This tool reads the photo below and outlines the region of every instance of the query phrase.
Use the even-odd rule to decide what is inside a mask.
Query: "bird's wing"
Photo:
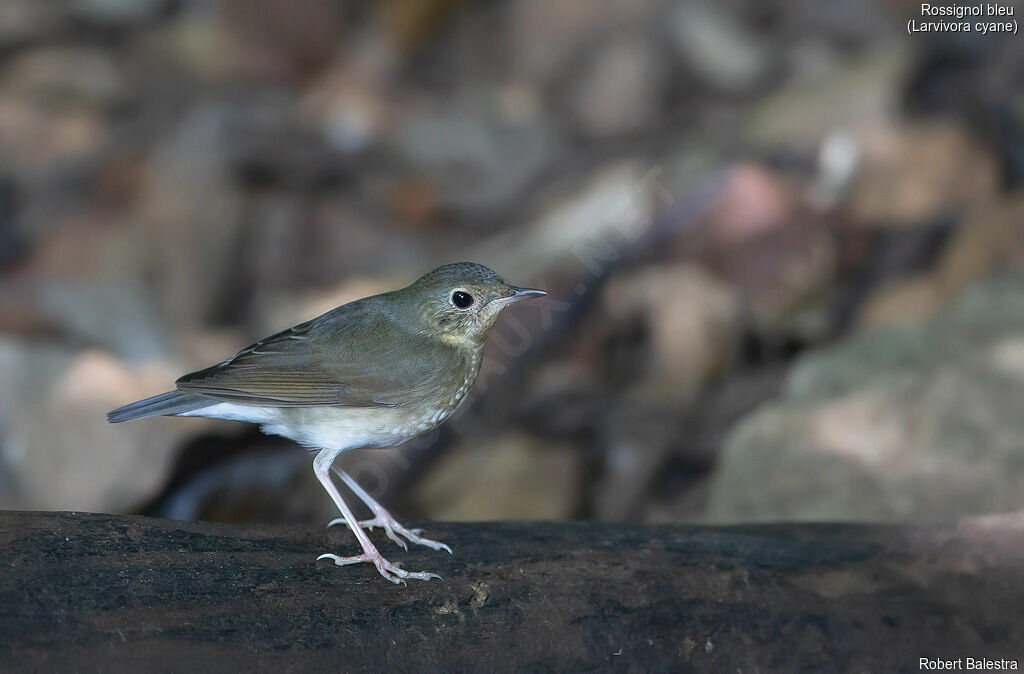
[[[408,331],[369,304],[353,303],[259,341],[218,365],[183,376],[176,383],[180,391],[242,404],[284,407],[324,406],[395,407],[420,399],[439,385],[438,378],[457,364],[460,355],[445,344]]]

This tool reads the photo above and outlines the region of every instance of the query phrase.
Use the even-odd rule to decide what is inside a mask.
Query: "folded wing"
[[[371,305],[356,304],[342,307],[317,318],[259,341],[218,365],[183,376],[176,383],[179,391],[242,404],[284,407],[329,406],[400,406],[420,399],[438,386],[446,371],[457,364],[459,354],[445,344],[407,331]]]

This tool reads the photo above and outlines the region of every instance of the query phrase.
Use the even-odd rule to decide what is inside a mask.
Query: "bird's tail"
[[[112,423],[118,423],[135,419],[159,415],[168,416],[196,410],[211,404],[209,399],[176,391],[171,391],[123,406],[107,413],[107,420]]]

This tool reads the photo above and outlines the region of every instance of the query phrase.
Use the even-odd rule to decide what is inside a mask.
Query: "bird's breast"
[[[430,401],[417,405],[418,410],[414,417],[414,422],[410,425],[411,437],[426,432],[435,428],[449,418],[465,399],[477,376],[480,366],[481,354],[478,350],[467,355],[464,367],[459,372],[451,373],[455,377],[448,377],[444,384],[438,388],[438,395],[432,397]]]

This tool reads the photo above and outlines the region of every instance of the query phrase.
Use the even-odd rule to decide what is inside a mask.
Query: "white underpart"
[[[389,408],[327,407],[288,407],[280,408],[260,407],[224,402],[178,415],[224,419],[260,424],[265,433],[287,437],[311,449],[330,449],[338,452],[358,448],[387,447],[397,445],[435,426],[444,420],[452,410],[428,411],[418,417],[408,418],[408,411]],[[463,385],[452,402],[457,406],[464,396],[469,385]]]
[[[261,424],[270,422],[275,416],[276,410],[274,409],[225,402],[223,403],[216,403],[204,408],[178,414],[177,416],[188,417],[197,417],[216,418]]]

